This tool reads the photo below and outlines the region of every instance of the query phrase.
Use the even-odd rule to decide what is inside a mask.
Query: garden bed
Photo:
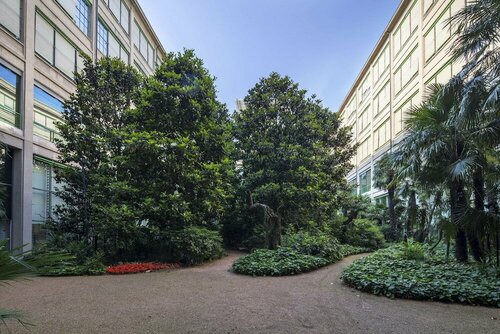
[[[494,267],[473,263],[461,264],[451,260],[447,261],[439,256],[431,256],[427,255],[421,259],[409,259],[405,252],[405,247],[401,245],[397,245],[378,251],[356,261],[343,272],[342,279],[348,286],[367,292],[392,298],[401,298],[421,300],[428,300],[500,307],[500,271]]]
[[[124,274],[130,274],[137,273],[150,272],[167,269],[175,269],[180,267],[180,264],[174,263],[162,263],[145,262],[141,263],[128,263],[110,266],[106,268],[106,273],[115,275]]]

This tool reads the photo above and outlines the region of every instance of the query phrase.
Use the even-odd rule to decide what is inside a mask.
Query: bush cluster
[[[234,272],[242,274],[257,276],[277,276],[292,275],[313,270],[326,265],[328,262],[326,259],[314,256],[303,254],[289,248],[282,247],[276,250],[259,249],[250,254],[237,259],[232,266]]]
[[[198,264],[203,262],[221,258],[224,253],[222,238],[218,232],[204,228],[192,226],[180,230],[168,232],[165,236],[167,245],[167,251],[171,260],[189,265]]]
[[[398,244],[374,253],[356,261],[343,272],[342,279],[348,285],[363,291],[389,297],[423,300],[433,300],[447,302],[456,302],[500,307],[500,291],[498,287],[500,276],[498,269],[479,265],[475,263],[469,264],[461,264],[453,261],[447,262],[441,258],[433,257],[427,257],[424,261],[420,255],[420,251],[413,251],[417,247],[411,246],[412,251],[408,251],[408,245]]]
[[[301,232],[288,234],[283,237],[282,246],[276,250],[259,249],[248,255],[242,257],[235,261],[233,265],[233,270],[237,273],[255,276],[276,276],[291,275],[310,271],[337,261],[348,255],[360,253],[367,251],[367,249],[356,246],[340,244],[336,238],[330,236],[326,233],[320,232],[312,233],[305,231],[299,231]]]
[[[384,244],[385,239],[383,234],[378,226],[372,221],[368,219],[357,219],[352,222],[350,227],[345,230],[341,238],[344,243],[369,249],[373,250],[381,248]]]

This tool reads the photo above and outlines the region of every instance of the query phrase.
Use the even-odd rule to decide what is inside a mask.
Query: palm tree
[[[378,188],[387,190],[387,206],[389,217],[389,221],[391,228],[392,232],[394,236],[397,240],[396,236],[398,228],[398,224],[397,217],[395,211],[395,194],[398,182],[396,178],[397,173],[393,167],[393,157],[392,153],[387,153],[379,159],[376,164],[374,172],[374,186]]]
[[[468,257],[467,240],[465,221],[469,211],[468,196],[466,192],[466,188],[475,172],[480,168],[484,160],[484,143],[492,144],[498,142],[500,131],[499,125],[494,122],[490,122],[491,116],[483,106],[483,101],[479,92],[483,86],[478,78],[465,84],[462,77],[458,76],[451,79],[447,85],[434,85],[430,87],[430,94],[426,101],[410,110],[406,125],[408,134],[399,145],[395,160],[397,165],[401,166],[401,177],[409,176],[420,182],[430,185],[436,185],[445,183],[449,191],[451,221],[456,226],[455,245],[455,256],[458,261],[466,261]],[[469,234],[469,240],[474,254],[480,245],[473,234]]]

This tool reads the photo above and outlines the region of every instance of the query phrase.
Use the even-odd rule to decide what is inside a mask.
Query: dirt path
[[[0,289],[0,308],[16,308],[29,313],[37,326],[27,332],[16,326],[11,326],[12,333],[215,333],[453,333],[500,333],[500,309],[427,302],[392,300],[359,292],[343,285],[339,279],[342,268],[360,256],[352,256],[338,263],[314,272],[297,276],[276,278],[255,278],[233,274],[228,271],[231,264],[240,254],[231,253],[227,258],[199,267],[173,271],[119,276],[40,278]]]

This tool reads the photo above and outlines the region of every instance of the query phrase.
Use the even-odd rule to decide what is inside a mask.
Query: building
[[[393,149],[395,144],[404,136],[404,120],[409,108],[420,103],[426,95],[426,87],[432,83],[444,83],[461,70],[462,65],[451,61],[450,48],[454,38],[448,20],[452,15],[465,6],[467,0],[402,0],[400,4],[338,110],[345,125],[352,126],[353,142],[359,144],[357,153],[352,162],[355,167],[348,175],[349,182],[357,185],[356,193],[369,196],[377,202],[386,203],[385,191],[373,188],[372,179],[375,163],[384,153]]]
[[[237,113],[239,113],[244,110],[246,109],[246,107],[245,103],[243,99],[237,99],[235,103],[236,109],[235,109]]]
[[[0,0],[0,141],[4,144],[0,148],[0,239],[10,239],[10,247],[32,244],[46,236],[40,225],[45,222],[58,199],[54,193],[55,186],[54,171],[58,154],[53,140],[58,136],[54,123],[60,119],[62,103],[74,89],[73,72],[82,68],[82,59],[78,54],[82,52],[94,59],[107,55],[119,57],[128,64],[132,64],[142,73],[150,75],[166,53],[155,33],[136,0]]]

